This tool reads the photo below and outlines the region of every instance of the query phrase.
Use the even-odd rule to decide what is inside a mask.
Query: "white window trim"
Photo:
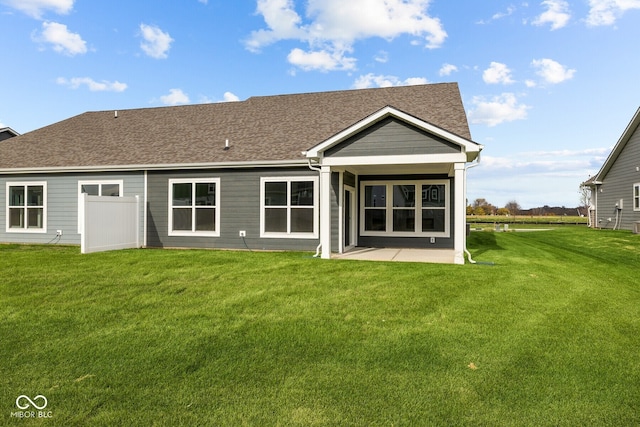
[[[633,186],[632,201],[633,199],[633,211],[637,211],[636,212],[640,211],[640,201],[636,195],[636,189],[637,187],[639,194],[640,192],[640,183],[634,183]],[[637,208],[636,205],[637,204],[639,205]]]
[[[383,180],[377,180],[375,181],[361,181],[360,186],[360,213],[359,218],[360,228],[360,235],[365,236],[404,237],[443,237],[447,238],[451,237],[450,233],[451,227],[450,221],[451,213],[450,180],[393,180],[389,181]],[[432,209],[444,210],[445,214],[445,224],[444,231],[408,232],[393,232],[393,185],[415,185],[417,189],[423,185],[445,185],[445,208],[429,208]],[[365,186],[382,185],[386,186],[386,231],[369,231],[365,230]],[[422,207],[417,199],[414,208],[416,212],[416,228],[420,222],[418,220],[421,216]]]
[[[6,182],[6,233],[47,233],[47,219],[48,215],[47,202],[47,181],[21,181],[17,182]],[[42,228],[10,228],[10,187],[25,187],[25,193],[28,186],[43,186],[43,224]],[[25,204],[26,202],[26,194],[25,196]],[[26,217],[25,219],[25,226],[26,224]]]
[[[315,239],[319,238],[319,178],[316,176],[304,176],[294,177],[289,176],[285,177],[261,177],[260,182],[260,237],[265,238],[309,239]],[[314,220],[313,232],[298,233],[294,232],[290,232],[291,208],[290,194],[292,182],[313,182],[313,222]],[[277,232],[266,232],[265,229],[265,198],[265,187],[267,182],[287,182],[287,233]]]
[[[168,184],[168,236],[180,236],[185,237],[192,236],[215,237],[220,237],[220,178],[177,178],[175,179],[169,179]],[[194,231],[179,230],[175,231],[172,229],[173,225],[173,184],[179,184],[181,183],[188,183],[192,184],[203,183],[213,183],[216,185],[215,206],[215,231]],[[192,204],[191,209],[192,209],[192,227],[195,227],[195,218],[193,218],[195,214],[195,209],[196,205]],[[192,186],[192,191],[195,191],[195,185]],[[192,203],[195,203],[195,195],[194,195]]]
[[[84,180],[78,181],[78,234],[82,233],[84,222],[85,217],[84,206],[82,202],[82,185],[99,185],[99,196],[101,196],[103,184],[111,185],[116,184],[119,186],[119,197],[124,197],[124,180],[101,180]]]

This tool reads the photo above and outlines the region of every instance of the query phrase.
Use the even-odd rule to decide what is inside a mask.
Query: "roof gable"
[[[5,140],[19,135],[18,133],[9,127],[3,127],[5,128],[0,128],[0,141],[4,141]]]
[[[613,166],[634,134],[638,129],[640,125],[640,108],[638,108],[630,122],[627,126],[598,173],[597,173],[592,181],[594,185],[602,182],[607,174]]]
[[[456,147],[454,151],[467,153],[468,161],[473,160],[481,150],[483,146],[425,121],[410,115],[390,106],[386,106],[373,114],[341,131],[337,134],[315,146],[306,152],[307,158],[317,158],[327,155],[333,154],[340,150],[341,145],[352,143],[355,137],[376,125],[390,119],[406,124],[415,129],[429,135],[441,145],[449,148]],[[398,153],[395,146],[389,145],[388,150],[392,150],[389,154],[403,154]],[[442,151],[437,149],[432,151],[435,155],[443,152],[451,152],[451,150],[446,150]]]

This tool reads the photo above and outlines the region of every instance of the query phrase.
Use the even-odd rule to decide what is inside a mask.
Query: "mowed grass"
[[[578,227],[564,227],[549,231],[513,233],[472,232],[468,245],[478,264],[465,266],[313,259],[308,254],[184,250],[136,250],[80,255],[77,247],[0,245],[0,425],[184,426],[419,426],[423,425],[480,426],[616,426],[640,424],[640,236],[620,231],[599,231]],[[16,397],[45,395],[51,418],[17,418]]]

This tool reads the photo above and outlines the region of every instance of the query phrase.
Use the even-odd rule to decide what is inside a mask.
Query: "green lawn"
[[[80,255],[77,247],[0,245],[0,425],[183,426],[418,426],[422,425],[481,426],[623,426],[640,424],[640,236],[620,231],[599,231],[567,226],[549,231],[513,233],[472,232],[468,245],[478,264],[466,266],[312,259],[308,254],[185,250],[136,250]],[[17,397],[44,395],[49,405],[35,418],[18,418]]]

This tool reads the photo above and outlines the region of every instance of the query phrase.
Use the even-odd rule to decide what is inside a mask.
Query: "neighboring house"
[[[83,193],[105,196],[140,196],[144,208],[139,215],[140,240],[145,247],[178,247],[317,251],[324,259],[358,246],[448,249],[454,252],[454,263],[464,263],[466,163],[476,160],[483,146],[472,141],[458,87],[455,83],[259,97],[237,102],[112,111],[88,112],[0,143],[0,204],[0,242],[47,243],[61,230],[63,243],[80,243],[79,224],[83,219],[78,205]]]
[[[20,135],[12,129],[8,127],[3,127],[5,128],[0,128],[0,142],[3,142],[1,141]]]
[[[640,107],[628,125],[598,173],[583,184],[590,187],[592,191],[590,214],[592,219],[590,222],[595,228],[624,229],[640,233]]]

